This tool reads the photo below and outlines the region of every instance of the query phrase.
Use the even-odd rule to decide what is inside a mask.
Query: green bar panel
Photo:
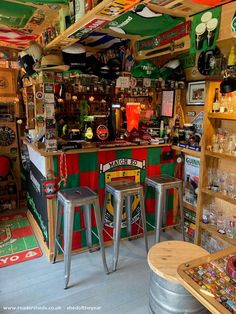
[[[80,172],[94,172],[98,171],[98,156],[97,152],[92,152],[90,153],[83,153],[79,154],[79,160]]]
[[[87,246],[86,235],[86,230],[82,230],[81,233],[81,248],[86,247]]]
[[[103,173],[101,174],[99,174],[98,177],[98,183],[99,189],[104,189],[105,187],[105,174]]]
[[[92,235],[92,243],[95,244],[99,243],[99,241],[97,237],[93,234]],[[98,234],[97,228],[96,227],[92,227],[93,232],[97,234]]]
[[[58,162],[59,158],[58,156],[53,156],[53,160],[54,172],[56,176],[59,174],[58,164],[59,160]]]
[[[116,153],[116,157],[117,159],[124,158],[132,158],[132,150],[130,149],[125,149],[123,150],[117,150]]]
[[[68,176],[66,184],[66,188],[74,188],[79,186],[80,184],[80,178],[79,174],[72,174]],[[65,187],[61,188],[64,189],[64,188]]]
[[[145,182],[146,174],[146,170],[140,170],[140,183],[144,183]]]
[[[80,229],[81,229],[81,208],[79,211],[75,212],[74,219],[73,230],[76,231]]]
[[[161,164],[161,174],[166,174],[172,176],[174,175],[174,163],[167,163],[165,164]]]
[[[147,165],[156,165],[160,164],[160,162],[161,148],[159,147],[155,147],[153,148],[149,148],[148,151]]]

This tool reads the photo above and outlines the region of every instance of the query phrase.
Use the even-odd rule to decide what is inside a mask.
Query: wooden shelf
[[[183,202],[183,207],[194,212],[196,212],[196,207],[186,202]]]
[[[221,159],[226,159],[234,161],[236,161],[236,156],[234,156],[230,154],[222,153],[218,153],[206,150],[205,153],[206,156],[209,156]]]
[[[196,223],[196,222],[192,220],[193,219],[186,217],[184,214],[184,220],[188,220],[186,221],[190,222],[195,225]]]
[[[190,149],[180,147],[176,145],[172,145],[171,148],[174,150],[179,151],[185,154],[187,154],[191,156],[198,157],[200,158],[201,156],[201,152],[192,150]]]
[[[208,116],[208,118],[216,119],[227,120],[236,120],[236,113],[209,113]]]
[[[200,225],[201,229],[205,230],[209,232],[214,236],[221,239],[222,240],[235,246],[236,244],[236,239],[231,239],[226,236],[226,234],[219,234],[221,233],[217,232],[217,228],[208,224],[200,223]]]
[[[234,199],[220,192],[215,192],[206,188],[203,188],[201,189],[202,193],[212,196],[213,197],[215,197],[221,199],[230,203],[234,205],[236,205],[236,199]]]

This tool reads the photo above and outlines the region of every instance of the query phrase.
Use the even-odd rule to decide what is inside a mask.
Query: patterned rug
[[[8,266],[23,262],[29,260],[40,257],[42,253],[39,247],[31,226],[27,218],[26,214],[22,213],[18,214],[12,214],[0,216],[0,267]]]

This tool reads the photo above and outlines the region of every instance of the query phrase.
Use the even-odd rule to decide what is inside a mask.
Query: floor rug
[[[42,254],[35,237],[32,229],[25,213],[19,213],[17,214],[12,214],[0,216],[0,268],[3,267],[13,265],[19,263],[36,258],[40,257]]]

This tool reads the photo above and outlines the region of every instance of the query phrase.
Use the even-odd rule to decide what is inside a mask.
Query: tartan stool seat
[[[165,227],[166,225],[166,194],[169,189],[174,188],[178,190],[178,194],[180,213],[180,224],[182,229],[183,239],[185,242],[184,225],[183,199],[183,184],[182,180],[166,175],[156,175],[158,176],[145,177],[145,183],[146,193],[149,186],[155,189],[155,226],[152,226],[148,221],[147,223],[156,229],[155,238],[155,243],[160,242],[160,233],[162,222]]]
[[[106,184],[105,189],[105,195],[103,217],[105,213],[107,201],[107,193],[111,193],[113,197],[114,201],[114,219],[113,238],[112,236],[113,242],[113,271],[115,271],[117,267],[119,251],[119,247],[121,227],[123,207],[125,201],[126,220],[127,226],[127,234],[129,238],[132,234],[131,224],[132,216],[132,204],[131,197],[138,195],[140,198],[140,206],[142,225],[143,232],[144,234],[146,251],[148,252],[148,247],[146,227],[146,220],[144,200],[143,191],[143,187],[139,184],[135,183],[134,181],[128,180],[117,180]]]
[[[98,195],[88,187],[78,187],[74,188],[66,189],[57,193],[58,206],[57,210],[56,219],[55,241],[53,261],[55,263],[58,250],[58,246],[64,253],[64,263],[65,289],[67,288],[69,280],[70,274],[71,262],[72,240],[73,227],[74,219],[74,213],[75,207],[81,206],[85,215],[86,238],[88,247],[91,248],[92,246],[92,233],[99,239],[102,258],[103,264],[104,269],[107,274],[109,273],[106,262],[104,243],[103,236],[103,226],[102,222]],[[64,206],[64,251],[61,247],[58,240],[60,229],[62,217],[62,210]],[[98,234],[98,235],[92,231],[91,224],[91,206],[93,206],[94,210]]]

